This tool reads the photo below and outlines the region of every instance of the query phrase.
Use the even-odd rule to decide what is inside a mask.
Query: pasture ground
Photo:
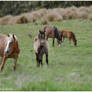
[[[40,24],[38,20],[37,24],[38,22],[37,26],[36,23],[22,24],[11,25],[1,26],[0,24],[0,33],[4,34],[13,33],[17,35],[19,41],[19,45],[21,50],[17,65],[17,69],[14,73],[13,68],[13,63],[14,63],[13,59],[8,59],[8,60],[5,65],[3,72],[0,72],[0,90],[92,90],[92,21],[86,20],[81,20],[65,20],[61,22],[53,22],[49,23],[49,25],[53,25],[59,28],[60,29],[64,29],[69,30],[74,32],[77,38],[78,42],[78,46],[76,47],[73,46],[73,42],[70,47],[68,43],[68,42],[67,38],[64,43],[62,43],[61,47],[57,47],[57,43],[55,41],[55,47],[52,47],[52,39],[49,39],[49,65],[47,68],[45,60],[45,55],[44,58],[43,63],[43,67],[39,68],[36,67],[36,61],[34,52],[33,47],[33,42],[34,38],[38,33],[40,28],[41,30],[43,26],[43,25]],[[32,38],[30,38],[29,39],[28,34],[32,34]]]

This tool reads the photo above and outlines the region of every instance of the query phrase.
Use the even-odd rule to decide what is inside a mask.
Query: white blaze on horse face
[[[10,42],[12,41],[12,35],[10,34],[8,35],[10,36],[7,42],[6,49],[5,47],[5,52],[6,54],[9,49]]]
[[[8,51],[10,42],[12,41],[10,40],[8,40],[5,50],[5,53]]]

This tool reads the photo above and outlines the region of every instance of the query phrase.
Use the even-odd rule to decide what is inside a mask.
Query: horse
[[[15,59],[14,66],[13,67],[15,71],[16,69],[17,60],[20,52],[20,50],[18,45],[18,41],[16,35],[12,34],[4,35],[5,34],[0,34],[0,54],[1,58],[0,67],[1,72],[2,71],[4,67],[5,63],[8,58],[14,58]]]
[[[46,36],[46,40],[48,40],[48,38],[52,38],[53,40],[52,45],[54,48],[54,41],[56,37],[58,45],[59,47],[60,45],[62,40],[59,34],[59,33],[58,29],[54,26],[55,27],[51,26],[46,26],[43,28],[43,32],[44,31]]]
[[[37,65],[37,67],[40,67],[40,64],[42,66],[43,65],[42,60],[44,53],[46,56],[46,63],[48,66],[48,43],[46,39],[45,38],[45,32],[41,31],[40,30],[38,36],[34,38],[34,49],[36,57]]]
[[[64,43],[64,39],[67,38],[69,39],[69,44],[70,44],[72,39],[73,42],[75,47],[76,45],[77,47],[77,41],[74,33],[70,31],[66,30],[63,30],[59,32],[60,35],[63,40]]]

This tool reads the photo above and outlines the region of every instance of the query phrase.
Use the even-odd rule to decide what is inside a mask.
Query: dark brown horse
[[[14,58],[15,59],[14,66],[14,71],[16,69],[16,65],[18,57],[20,50],[18,45],[18,41],[15,35],[14,34],[12,35],[13,34],[6,35],[0,34],[0,55],[2,58],[0,64],[1,62],[0,66],[1,64],[0,69],[1,70],[3,70],[5,63],[8,58]]]
[[[52,46],[54,46],[54,41],[56,37],[58,45],[59,47],[61,43],[61,41],[62,41],[60,36],[59,33],[58,29],[54,26],[55,27],[49,26],[45,26],[43,29],[45,33],[46,36],[46,40],[48,40],[48,38],[52,38],[53,39]]]
[[[77,41],[74,33],[70,31],[64,30],[63,30],[59,32],[60,35],[63,40],[64,43],[64,39],[67,38],[69,39],[69,44],[70,44],[72,39],[73,42],[75,47],[76,45],[77,47]]]
[[[40,65],[44,65],[42,64],[42,60],[44,53],[46,56],[46,62],[48,66],[48,44],[45,38],[45,32],[41,31],[39,31],[39,34],[36,38],[35,36],[34,43],[34,49],[36,56],[37,64],[38,68]]]

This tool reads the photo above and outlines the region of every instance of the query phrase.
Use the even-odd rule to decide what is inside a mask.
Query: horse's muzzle
[[[5,52],[8,54],[12,51],[9,49]]]

